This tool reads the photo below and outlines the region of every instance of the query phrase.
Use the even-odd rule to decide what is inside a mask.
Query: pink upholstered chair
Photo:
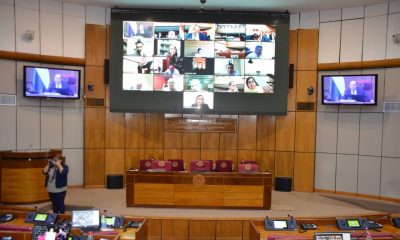
[[[151,162],[151,169],[153,170],[170,171],[171,171],[171,162],[169,161],[163,161],[155,160]]]
[[[193,172],[211,172],[213,169],[213,164],[211,160],[191,160],[190,165],[190,171]]]
[[[148,159],[144,159],[140,160],[140,166],[139,170],[145,171],[149,169],[151,169],[152,161],[154,160]]]
[[[259,169],[258,164],[250,163],[240,163],[238,167],[238,172],[241,173],[258,173],[259,171]]]
[[[218,172],[232,172],[233,170],[233,164],[231,160],[216,160],[216,166],[215,171]]]
[[[185,171],[184,161],[181,159],[170,159],[166,161],[172,162],[171,163],[171,170],[174,171]]]

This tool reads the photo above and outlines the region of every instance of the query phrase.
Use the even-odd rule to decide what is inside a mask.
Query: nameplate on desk
[[[173,117],[171,118],[165,118],[165,131],[180,131],[185,132],[183,131],[194,132],[237,132],[237,119],[223,118],[189,118]]]

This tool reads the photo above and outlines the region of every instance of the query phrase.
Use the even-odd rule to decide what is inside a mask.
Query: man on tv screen
[[[49,92],[58,93],[62,95],[71,95],[75,94],[69,89],[68,83],[67,81],[63,79],[62,75],[57,73],[57,74],[54,75],[53,81],[50,82],[49,88]]]
[[[349,100],[354,100],[357,102],[368,102],[369,100],[367,96],[365,95],[364,90],[363,88],[359,87],[356,81],[352,80],[349,84],[349,88],[346,90],[345,90],[343,98]]]

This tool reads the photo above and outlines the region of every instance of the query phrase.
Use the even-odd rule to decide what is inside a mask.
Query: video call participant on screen
[[[195,103],[192,104],[192,108],[193,107],[200,110],[209,110],[209,106],[204,101],[204,99],[203,95],[198,95],[195,100]]]
[[[246,40],[255,41],[267,42],[271,42],[270,35],[265,32],[264,32],[262,28],[264,28],[263,26],[259,25],[254,25],[252,28],[252,34],[250,35],[246,35]],[[264,27],[267,28],[267,26]]]
[[[234,81],[230,81],[228,84],[228,88],[227,92],[235,93],[240,91],[238,89],[237,86],[237,85]]]
[[[176,33],[173,31],[169,31],[167,35],[167,38],[170,39],[177,39],[178,38]]]
[[[250,93],[268,93],[272,92],[272,89],[268,84],[263,87],[260,87],[255,80],[254,77],[247,77],[246,79],[246,83],[247,89],[245,89],[245,92]]]
[[[49,92],[58,93],[62,95],[73,95],[73,92],[69,90],[68,82],[64,80],[61,74],[55,74],[54,77],[53,81],[50,82],[49,87]]]
[[[175,67],[171,62],[168,67],[168,69],[163,73],[170,75],[176,75],[180,74],[179,70],[175,68]]]
[[[147,61],[145,57],[142,57],[141,61],[138,65],[137,67],[138,69],[138,73],[143,73],[143,74],[147,73],[151,73],[152,71],[152,69],[153,61]]]
[[[240,74],[235,70],[235,66],[234,64],[230,62],[231,63],[229,63],[226,65],[227,73],[228,76],[237,76]]]
[[[200,26],[196,24],[191,26],[190,27],[188,33],[187,35],[186,33],[186,39],[189,40],[208,40],[208,37],[206,33],[202,32],[200,32]]]
[[[176,87],[175,86],[175,79],[172,77],[171,76],[168,80],[166,85],[164,86],[163,91],[177,91]]]
[[[349,86],[349,87],[344,93],[344,99],[353,100],[357,101],[358,102],[365,102],[369,101],[368,97],[365,95],[364,90],[364,89],[358,86],[356,81],[352,80],[354,81],[350,81]]]
[[[203,57],[203,49],[202,48],[198,48],[197,51],[194,56],[197,57]]]
[[[205,74],[206,72],[203,64],[200,60],[198,63],[197,61],[196,67],[193,69],[195,73],[201,75],[201,74]]]
[[[197,91],[195,92],[203,91],[202,88],[201,83],[199,79],[192,79],[190,82],[190,91]]]
[[[254,51],[248,54],[247,57],[248,58],[262,58],[262,50],[263,50],[261,45],[257,45],[254,50]]]
[[[65,162],[65,156],[57,156],[53,159],[49,160],[48,164],[43,168],[43,172],[46,176],[45,181],[45,186],[47,189],[52,205],[53,213],[60,214],[65,214],[65,203],[64,203],[67,190],[67,178],[69,169]]]
[[[142,36],[146,38],[151,38],[152,36],[152,31],[151,31],[142,24],[139,24],[139,26],[138,33],[135,35],[140,36]]]
[[[143,52],[144,44],[140,39],[136,41],[135,46],[135,50],[133,54],[133,56],[144,56],[144,50]]]

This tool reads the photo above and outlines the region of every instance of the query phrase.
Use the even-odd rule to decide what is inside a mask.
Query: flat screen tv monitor
[[[369,74],[367,75],[322,75],[322,92],[321,96],[322,104],[327,105],[377,105],[377,86],[378,74]]]
[[[24,91],[24,97],[41,98],[71,99],[80,99],[80,70],[74,69],[52,68],[32,66],[24,66],[24,77],[23,81]]]
[[[348,232],[318,232],[314,233],[314,240],[351,240],[351,234]]]
[[[95,228],[100,227],[100,210],[98,209],[91,209],[89,210],[73,210],[72,213],[72,217],[71,215],[72,220],[71,223],[72,227],[81,228],[88,228],[92,227]]]
[[[288,59],[289,13],[265,13],[215,12],[144,10],[120,9],[112,9],[111,22],[110,97],[110,111],[131,112],[196,113],[227,114],[269,114],[286,115],[288,84]]]

